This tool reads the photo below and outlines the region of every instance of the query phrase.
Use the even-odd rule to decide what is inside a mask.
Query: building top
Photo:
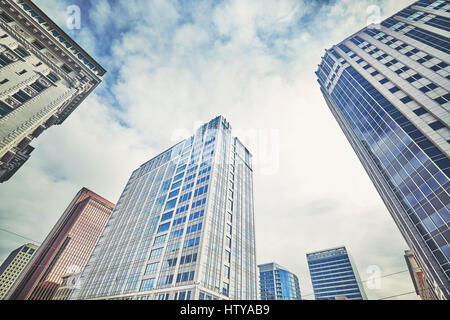
[[[79,192],[80,194],[84,192],[87,193],[88,197],[89,197],[92,199],[96,200],[111,209],[114,209],[115,205],[114,203],[113,203],[101,196],[85,187],[83,187]]]
[[[144,163],[132,173],[130,179],[135,179],[162,165],[168,161],[177,157],[180,156],[183,150],[189,143],[193,143],[194,138],[195,134],[187,138],[186,138],[165,150]],[[199,127],[196,131],[197,132],[200,130],[204,132],[205,130],[218,129],[221,123],[225,130],[231,130],[231,126],[227,120],[222,116],[220,115],[205,123]],[[244,150],[244,154],[240,155],[249,168],[252,169],[251,160],[252,155],[249,151],[240,140],[236,137],[233,138],[239,146]],[[187,144],[184,143],[188,140]]]
[[[92,71],[98,71],[98,76],[103,76],[107,71],[82,48],[65,32],[56,24],[38,7],[30,0],[18,0],[14,1],[20,5],[21,5],[22,9],[26,11],[35,21],[57,40],[62,44],[64,49],[69,52]]]
[[[311,252],[306,254],[308,259],[308,260],[315,259],[319,259],[332,256],[339,255],[347,255],[348,253],[344,245],[339,247],[336,247],[328,249]]]

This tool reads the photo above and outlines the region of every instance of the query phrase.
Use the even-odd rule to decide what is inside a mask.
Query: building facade
[[[433,287],[428,281],[425,277],[422,269],[419,265],[411,250],[406,250],[404,255],[407,266],[415,289],[416,293],[420,296],[422,300],[437,300],[437,296],[434,292]]]
[[[29,157],[34,148],[28,144],[46,129],[55,124],[61,124],[95,88],[101,81],[105,70],[35,5],[30,0],[1,0],[0,5],[0,182],[7,181],[24,163]]]
[[[10,300],[52,300],[63,281],[68,276],[83,270],[114,208],[114,204],[84,187],[77,194],[44,241],[10,292],[7,297]]]
[[[219,116],[199,128],[193,136],[182,141],[145,163],[133,172],[117,204],[115,211],[80,278],[80,289],[76,290],[71,299],[113,299],[162,300],[257,299],[257,283],[253,202],[253,189],[252,156],[239,140],[231,136],[231,127],[223,117]]]
[[[316,300],[366,300],[367,297],[357,269],[350,255],[345,247],[334,248],[310,253],[306,255],[310,273],[314,294]]]
[[[28,243],[14,250],[7,258],[0,267],[0,300],[4,299],[15,282],[29,262],[34,255],[38,248],[35,244]]]
[[[425,274],[441,299],[450,299],[450,180],[450,129],[450,58],[449,1],[418,1],[377,25],[371,25],[352,35],[326,52],[316,73],[321,90],[330,109],[356,153]]]
[[[267,263],[267,264],[258,265],[260,278],[260,296],[261,300],[301,300],[301,295],[298,277],[287,269],[275,263]]]

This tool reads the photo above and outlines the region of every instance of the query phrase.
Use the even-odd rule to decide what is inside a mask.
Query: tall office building
[[[260,296],[261,300],[301,300],[301,295],[298,277],[287,269],[275,263],[267,263],[267,264],[258,265],[260,278]]]
[[[115,205],[86,188],[82,188],[77,194],[44,241],[6,298],[12,300],[52,300],[57,290],[66,278],[74,273],[81,272],[85,266],[112,212]]]
[[[411,250],[406,250],[404,255],[407,266],[415,289],[416,293],[420,296],[422,300],[438,300],[433,290],[433,286],[430,285],[428,281],[425,277],[422,269],[417,262],[416,258]]]
[[[34,255],[38,247],[34,244],[28,243],[14,250],[10,254],[0,267],[0,300],[4,299],[8,292],[29,262]]]
[[[80,279],[80,288],[70,299],[136,299],[140,300],[257,299],[257,280],[253,202],[252,156],[237,138],[232,137],[230,124],[220,115],[199,128],[194,135],[184,140],[145,163],[132,173],[118,202],[113,214]]]
[[[34,148],[29,145],[31,141],[52,125],[62,123],[94,89],[101,81],[105,70],[35,5],[30,0],[1,0],[0,5],[0,182],[7,181],[28,159]]]
[[[450,299],[450,181],[450,129],[450,56],[449,1],[418,1],[377,25],[371,25],[352,35],[326,52],[316,73],[321,90],[329,107],[370,177],[410,248],[441,299]]]
[[[316,300],[342,300],[344,296],[347,300],[367,300],[366,294],[356,267],[351,257],[344,246],[310,253],[306,255],[313,287],[314,294]]]

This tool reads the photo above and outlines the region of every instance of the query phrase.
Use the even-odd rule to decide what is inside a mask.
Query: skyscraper
[[[367,300],[365,291],[360,279],[358,271],[352,259],[344,246],[335,248],[309,253],[306,255],[313,287],[314,294],[316,300],[340,300],[344,297],[349,300]]]
[[[8,292],[29,262],[34,255],[38,247],[34,244],[28,243],[14,250],[7,258],[0,267],[0,300],[4,299]]]
[[[440,298],[450,299],[450,180],[450,130],[450,31],[448,27],[450,3],[446,1],[423,1],[418,1],[377,25],[371,25],[352,35],[327,51],[316,73],[321,90],[330,109],[356,153],[421,267]]]
[[[261,300],[300,300],[301,296],[299,282],[297,276],[283,267],[275,263],[267,263],[267,264],[258,265],[260,277],[260,290]]]
[[[30,1],[5,0],[0,2],[0,182],[7,181],[28,159],[34,148],[28,144],[46,129],[55,124],[61,124],[96,87],[101,81],[105,70],[35,5]]]
[[[112,212],[115,205],[86,188],[82,188],[77,194],[37,251],[35,256],[26,268],[8,295],[8,300],[52,300],[55,292],[67,276],[82,271]]]
[[[80,287],[70,299],[136,299],[140,300],[157,299],[163,300],[216,299],[257,299],[257,280],[253,202],[252,156],[239,140],[231,136],[231,127],[224,117],[219,116],[199,128],[193,136],[184,140],[145,163],[132,173],[118,202],[113,214],[80,279]]]

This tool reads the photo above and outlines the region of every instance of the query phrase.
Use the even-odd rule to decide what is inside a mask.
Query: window
[[[163,248],[157,248],[159,249],[155,249],[151,251],[150,256],[149,258],[151,259],[155,258],[159,258],[161,256]]]
[[[32,42],[33,43],[31,44],[39,50],[45,49],[44,48],[44,46],[38,41],[36,40]]]
[[[165,210],[173,209],[175,206],[177,202],[177,199],[173,199],[173,200],[168,201],[166,204]]]
[[[186,165],[184,165],[182,166],[177,168],[176,173],[177,174],[184,170],[186,167]]]
[[[446,126],[439,121],[435,121],[435,122],[429,124],[430,127],[434,130],[438,130],[442,128],[446,128],[444,127]]]
[[[7,14],[3,11],[0,14],[0,15],[7,23],[8,21],[8,23],[13,21],[13,19]]]
[[[150,278],[152,279],[146,279],[141,282],[141,284],[140,291],[145,291],[152,290],[154,286],[154,278]]]
[[[170,222],[163,224],[159,226],[158,231],[158,233],[166,231],[170,228]]]
[[[12,95],[15,99],[22,103],[24,103],[32,98],[27,94],[21,90],[18,91],[18,92]]]
[[[179,181],[173,184],[172,185],[171,190],[178,188],[180,185],[181,187],[182,181]]]
[[[47,76],[51,81],[55,83],[61,79],[53,73],[51,71]]]
[[[0,53],[0,66],[5,66],[13,62],[11,61],[13,60],[11,60],[4,55]]]
[[[415,110],[412,111],[418,116],[420,116],[427,113],[427,111],[423,108],[421,107]]]
[[[171,258],[173,259],[168,259],[167,262],[166,261],[168,267],[172,267],[176,266],[177,262],[177,258]]]
[[[70,68],[65,64],[64,63],[61,67],[61,68],[64,72],[69,73],[73,71],[71,68]]]
[[[155,238],[153,246],[154,245],[163,244],[165,242],[167,235],[166,233],[165,235],[159,236]]]
[[[33,83],[30,86],[38,92],[40,92],[46,89],[46,87],[41,84],[41,83],[37,81]]]
[[[408,96],[406,96],[400,99],[404,104],[405,104],[413,100]]]
[[[29,56],[28,52],[26,52],[26,50],[20,47],[17,48],[13,51],[23,58],[27,57],[28,56]]]
[[[173,211],[170,211],[170,212],[163,214],[161,218],[161,222],[172,218],[173,215]]]
[[[145,271],[145,275],[148,275],[156,273],[158,268],[159,262],[154,263],[148,264]]]
[[[176,189],[178,190],[175,190],[171,192],[170,192],[168,197],[169,199],[174,197],[178,195],[180,191],[180,189]]]
[[[224,277],[227,279],[231,278],[230,277],[230,267],[226,266],[224,266]]]
[[[394,93],[400,90],[399,89],[397,86],[395,86],[390,89],[388,90],[392,93]]]
[[[228,284],[224,282],[223,285],[222,294],[226,296],[228,296],[229,292],[229,284]]]
[[[4,116],[6,115],[14,109],[11,108],[7,105],[1,101],[0,102],[0,115],[3,116]]]
[[[174,181],[176,181],[183,178],[183,177],[185,173],[183,173],[185,172],[181,173],[175,176]]]

